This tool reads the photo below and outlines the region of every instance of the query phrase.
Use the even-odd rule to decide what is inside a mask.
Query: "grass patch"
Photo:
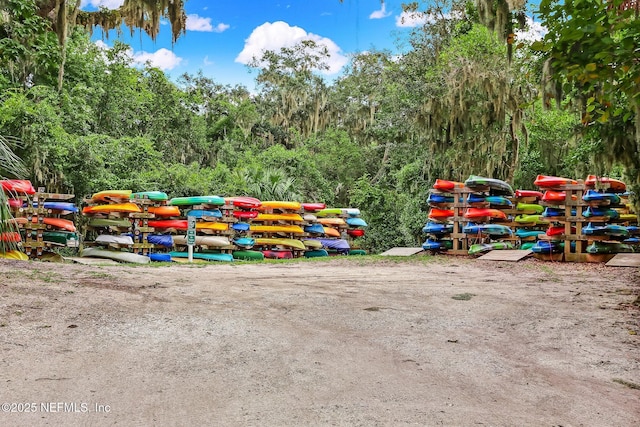
[[[612,381],[625,386],[632,389],[639,390],[640,390],[640,385],[632,382],[627,381],[622,379],[614,378]]]
[[[452,299],[456,300],[467,301],[471,299],[476,294],[467,293],[463,293],[461,294],[457,294],[451,297]]]

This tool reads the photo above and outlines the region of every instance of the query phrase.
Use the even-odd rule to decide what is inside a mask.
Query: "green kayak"
[[[43,231],[43,239],[45,242],[49,242],[67,246],[70,247],[78,247],[79,243],[79,238],[78,233],[74,232],[64,231]],[[32,238],[36,239],[37,235],[36,231],[32,231]]]
[[[316,250],[312,250],[306,251],[304,252],[304,256],[305,258],[309,258],[324,257],[329,256],[328,252],[324,249],[318,249]]]
[[[265,257],[263,253],[259,251],[247,250],[241,250],[237,251],[233,251],[232,255],[234,259],[243,260],[264,260]]]
[[[109,219],[107,218],[91,218],[88,225],[92,227],[117,227],[128,228],[132,225],[130,220],[126,218]]]
[[[367,254],[366,250],[360,249],[351,249],[348,254],[349,255],[367,255]]]
[[[468,252],[469,255],[477,255],[486,253],[495,250],[513,249],[513,245],[509,242],[491,242],[493,243],[488,243],[474,244],[469,247]]]
[[[139,192],[130,194],[130,199],[146,199],[154,201],[164,201],[168,200],[168,196],[166,193],[158,191],[147,191],[143,192]]]
[[[169,205],[180,206],[207,205],[212,205],[221,206],[225,204],[225,198],[218,196],[194,196],[190,197],[181,197],[173,198],[169,201]]]
[[[536,204],[531,204],[519,202],[516,206],[516,210],[523,214],[541,214],[544,210],[544,206],[543,206]]]

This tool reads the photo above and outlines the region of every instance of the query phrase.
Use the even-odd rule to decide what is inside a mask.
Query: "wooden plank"
[[[614,267],[640,267],[640,253],[618,253],[610,260],[604,265]]]
[[[530,250],[519,250],[493,250],[482,256],[477,259],[487,261],[509,261],[514,262],[519,261],[532,255],[534,253]]]
[[[422,247],[396,247],[386,251],[381,254],[383,256],[411,256],[423,251]]]

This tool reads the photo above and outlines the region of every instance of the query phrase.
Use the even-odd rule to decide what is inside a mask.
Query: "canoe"
[[[469,223],[463,227],[463,233],[468,234],[479,234],[486,235],[494,237],[504,237],[512,235],[512,231],[510,227],[504,225],[496,224],[477,224]]]
[[[519,211],[524,214],[540,214],[544,211],[544,207],[540,205],[536,204],[530,204],[520,202],[516,204],[516,210]]]
[[[303,231],[307,233],[320,234],[325,234],[325,232],[324,228],[321,224],[317,223],[315,224],[305,225],[303,229],[305,230]]]
[[[491,178],[483,177],[475,175],[471,175],[464,183],[466,187],[483,191],[486,187],[493,195],[506,195],[511,196],[515,193],[512,188],[509,184],[502,180]]]
[[[29,260],[29,257],[24,253],[20,251],[16,250],[12,250],[10,251],[3,251],[5,252],[0,251],[0,259],[5,259],[18,260],[25,261]]]
[[[225,200],[223,197],[212,195],[208,196],[202,196],[180,197],[173,198],[169,200],[168,204],[174,206],[183,206],[206,205],[210,205],[221,206],[225,204]]]
[[[230,242],[228,238],[224,236],[195,236],[195,246],[220,247],[229,246]],[[173,235],[173,241],[175,245],[187,245],[187,237],[183,235]]]
[[[365,230],[363,229],[347,229],[346,231],[349,236],[354,237],[361,237],[365,235]]]
[[[314,249],[318,249],[322,248],[322,244],[319,240],[313,239],[301,239],[302,243],[304,244],[306,248]]]
[[[304,211],[311,212],[316,212],[321,210],[326,209],[326,203],[317,202],[315,203],[302,203],[302,207]]]
[[[222,218],[222,212],[218,209],[191,209],[186,212],[185,216],[190,217],[190,216],[194,217],[198,219],[205,219],[209,218],[216,219]],[[178,209],[176,205],[174,208]]]
[[[557,187],[565,185],[574,185],[579,183],[575,180],[571,179],[562,177],[550,176],[542,175],[538,175],[534,181],[534,185],[545,188],[550,188]]]
[[[272,259],[293,259],[293,255],[292,251],[284,250],[263,250],[262,252],[265,258]]]
[[[547,202],[564,202],[566,198],[566,192],[562,191],[546,190],[543,195],[543,196],[541,200]],[[577,200],[576,194],[572,195],[572,200]]]
[[[611,219],[615,219],[619,218],[620,214],[616,210],[609,208],[595,207],[589,206],[583,213],[584,218],[599,217],[603,217]]]
[[[513,249],[513,245],[509,242],[493,242],[491,243],[486,243],[474,244],[469,247],[468,252],[469,255],[477,255],[486,253],[495,250],[502,250]]]
[[[130,219],[126,218],[108,219],[110,218],[90,218],[88,225],[92,227],[107,228],[105,227],[109,227],[130,228],[132,224]]]
[[[543,231],[539,230],[530,230],[519,228],[518,228],[515,233],[516,236],[520,238],[525,238],[538,237],[539,235],[543,233]]]
[[[140,206],[134,203],[129,202],[127,203],[118,203],[108,204],[89,206],[84,207],[82,211],[83,214],[112,213],[116,212],[127,213],[139,213],[143,211]]]
[[[176,206],[159,206],[157,207],[151,206],[148,208],[148,212],[153,214],[158,217],[177,217],[181,216],[180,209]]]
[[[114,260],[119,262],[141,264],[148,264],[150,261],[149,257],[128,252],[125,252],[117,250],[109,250],[92,247],[87,247],[82,250],[80,254],[81,257],[89,257],[102,258]]]
[[[172,260],[171,255],[167,253],[150,253],[148,256],[152,262],[171,262]]]
[[[334,225],[332,226],[346,225],[346,223],[344,219],[335,217],[326,217],[324,218],[318,218],[318,223],[322,224],[323,225]]]
[[[234,210],[232,215],[236,218],[241,219],[252,219],[257,217],[259,213],[258,211],[254,210]]]
[[[590,254],[605,254],[626,253],[635,252],[633,246],[624,243],[614,242],[606,242],[594,241],[586,248],[586,252]]]
[[[159,191],[146,191],[142,192],[130,193],[130,199],[134,200],[137,199],[145,199],[153,201],[164,201],[168,200],[168,196],[166,193]]]
[[[29,180],[9,179],[0,180],[0,184],[4,192],[10,194],[23,194],[32,195],[36,193],[36,191],[32,184]]]
[[[133,245],[133,240],[131,236],[125,235],[98,235],[95,240],[96,243],[107,244]]]
[[[156,245],[166,247],[173,247],[174,245],[173,238],[175,237],[171,235],[157,234],[148,234],[147,237],[147,242]]]
[[[491,207],[498,207],[505,208],[512,207],[513,203],[510,200],[503,196],[486,196],[484,201],[489,203]]]
[[[253,222],[276,221],[299,222],[304,222],[302,216],[296,213],[277,213],[273,214],[269,213],[258,213]]]
[[[328,252],[324,249],[316,249],[314,250],[305,251],[304,253],[304,257],[307,258],[327,257],[329,256]]]
[[[614,224],[608,224],[600,225],[594,224],[590,222],[582,230],[583,234],[588,235],[617,236],[615,237],[627,237],[630,235],[629,230],[625,226]]]
[[[347,254],[350,248],[349,244],[346,240],[340,239],[318,239],[322,244],[324,248],[329,249],[333,249],[340,253]]]
[[[340,231],[332,227],[323,227],[325,237],[336,237],[338,238],[341,237]]]
[[[338,216],[343,214],[343,210],[340,208],[324,208],[326,209],[319,210],[315,212],[316,217],[321,217]]]
[[[429,210],[428,219],[445,220],[454,216],[454,211],[449,209],[442,209],[432,208]]]
[[[542,198],[543,197],[543,193],[539,191],[531,190],[516,190],[514,194],[515,199],[516,198],[532,198],[538,200]]]
[[[422,245],[423,250],[428,250],[432,251],[453,249],[453,242],[450,240],[439,240],[427,239]]]
[[[440,236],[448,234],[453,232],[453,224],[449,223],[442,223],[429,221],[422,229],[422,233],[437,235],[435,236]]]
[[[246,232],[250,230],[250,224],[243,222],[237,222],[239,223],[235,223],[231,224],[231,229],[236,232],[241,233]]]
[[[252,248],[255,244],[255,239],[248,237],[234,237],[232,240],[232,244],[238,247],[248,249]]]
[[[304,231],[302,227],[295,225],[256,225],[250,224],[250,231],[258,233],[277,233],[300,234],[304,234]]]
[[[129,200],[132,193],[132,190],[106,190],[93,194],[91,199],[95,202],[123,202]]]
[[[305,250],[306,248],[303,242],[299,240],[295,239],[279,238],[255,238],[255,246],[282,246],[301,250]]]
[[[605,177],[601,177],[594,175],[588,175],[584,182],[587,187],[601,187],[606,188],[611,191],[617,193],[621,193],[626,191],[626,184],[622,181],[613,178]]]
[[[485,208],[469,208],[464,212],[463,216],[468,219],[487,218],[502,219],[506,219],[506,214],[502,211],[497,209]]]
[[[212,253],[208,252],[204,253],[200,252],[193,252],[192,257],[194,259],[204,260],[209,261],[233,262],[233,258],[232,254],[216,253]],[[173,258],[188,258],[188,251],[173,251],[168,254]]]
[[[543,218],[541,214],[531,214],[533,215],[526,214],[517,215],[514,219],[514,222],[521,224],[528,224],[545,225],[549,223],[549,221]]]
[[[226,203],[241,209],[256,209],[260,207],[263,203],[258,199],[253,197],[241,196],[237,196],[235,197],[228,197],[224,199]]]
[[[453,203],[454,201],[454,197],[450,195],[434,193],[430,193],[427,198],[427,203],[430,204],[438,204]]]
[[[243,260],[264,260],[265,256],[261,251],[245,250],[241,250],[239,251],[234,251],[233,250],[232,255],[234,259]]]
[[[433,188],[442,191],[450,191],[455,189],[456,188],[464,188],[464,183],[455,181],[452,181],[440,179],[436,179],[435,184],[434,182]]]
[[[583,196],[583,200],[588,203],[598,205],[619,204],[621,200],[617,194],[611,193],[603,193],[590,189],[585,192]]]
[[[283,211],[299,211],[301,208],[301,203],[293,201],[263,201],[261,206],[258,209],[263,212],[275,209]]]

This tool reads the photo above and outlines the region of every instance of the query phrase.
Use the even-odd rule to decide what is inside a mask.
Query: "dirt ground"
[[[289,426],[318,425],[361,426],[436,425],[459,426],[636,426],[640,424],[640,277],[639,268],[614,268],[601,265],[548,263],[532,260],[515,263],[444,257],[413,257],[404,261],[364,257],[338,258],[314,262],[185,265],[154,267],[106,266],[0,261],[0,386],[2,426],[75,425],[152,425]]]

